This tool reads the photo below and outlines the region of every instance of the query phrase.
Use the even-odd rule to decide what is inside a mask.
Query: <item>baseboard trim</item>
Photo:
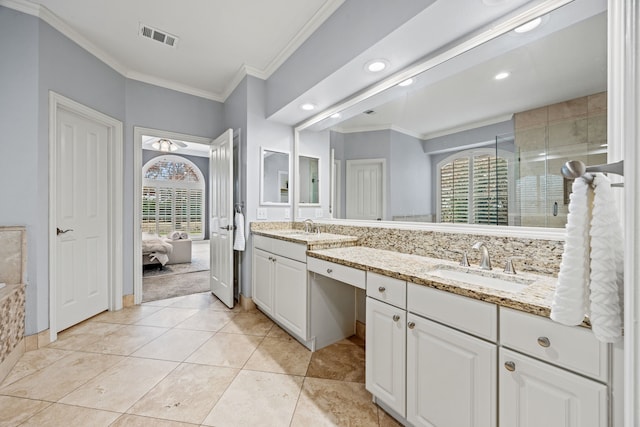
[[[256,306],[252,299],[244,296],[241,293],[239,296],[239,304],[244,311],[255,310]]]
[[[358,321],[356,321],[356,336],[364,341],[366,340],[366,324],[362,322]]]
[[[134,295],[132,294],[128,294],[130,295],[123,295],[122,301],[123,303],[123,308],[131,307],[135,305]]]

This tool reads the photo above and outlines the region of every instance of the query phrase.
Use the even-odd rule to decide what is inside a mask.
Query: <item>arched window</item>
[[[142,231],[164,236],[175,230],[187,232],[192,239],[204,239],[205,195],[205,180],[201,171],[194,163],[183,157],[175,155],[166,155],[153,158],[144,165],[142,173],[143,179],[142,204]]]
[[[509,159],[512,154],[492,149],[473,149],[459,152],[442,160],[438,165],[438,201],[437,212],[438,222],[480,224],[509,225],[509,200],[511,199],[509,183]]]

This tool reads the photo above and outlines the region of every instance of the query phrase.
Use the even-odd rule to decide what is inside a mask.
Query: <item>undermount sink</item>
[[[488,271],[476,270],[469,268],[462,268],[456,269],[446,266],[429,272],[429,275],[468,284],[480,286],[497,290],[516,293],[525,289],[532,281],[520,278],[516,276],[510,277],[496,277],[497,273],[493,273]]]

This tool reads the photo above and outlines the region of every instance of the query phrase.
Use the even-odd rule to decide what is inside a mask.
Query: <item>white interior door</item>
[[[55,247],[56,319],[55,332],[65,329],[109,308],[108,257],[109,244],[108,205],[108,152],[109,128],[102,124],[60,108],[56,118],[55,201],[56,205],[55,220],[57,230]]]
[[[346,167],[347,173],[346,182],[346,217],[349,219],[382,220],[385,214],[385,159],[365,159],[361,160],[346,160]]]
[[[234,307],[233,270],[233,131],[229,129],[214,141],[211,146],[210,157],[211,196],[210,221],[210,275],[211,292],[230,308]]]

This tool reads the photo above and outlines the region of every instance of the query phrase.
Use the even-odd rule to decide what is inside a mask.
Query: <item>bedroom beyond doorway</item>
[[[210,246],[208,240],[192,241],[191,254],[191,262],[172,264],[168,264],[159,269],[159,264],[154,264],[144,267],[143,272],[143,296],[142,301],[146,302],[209,291],[210,289],[209,279],[210,269]]]

